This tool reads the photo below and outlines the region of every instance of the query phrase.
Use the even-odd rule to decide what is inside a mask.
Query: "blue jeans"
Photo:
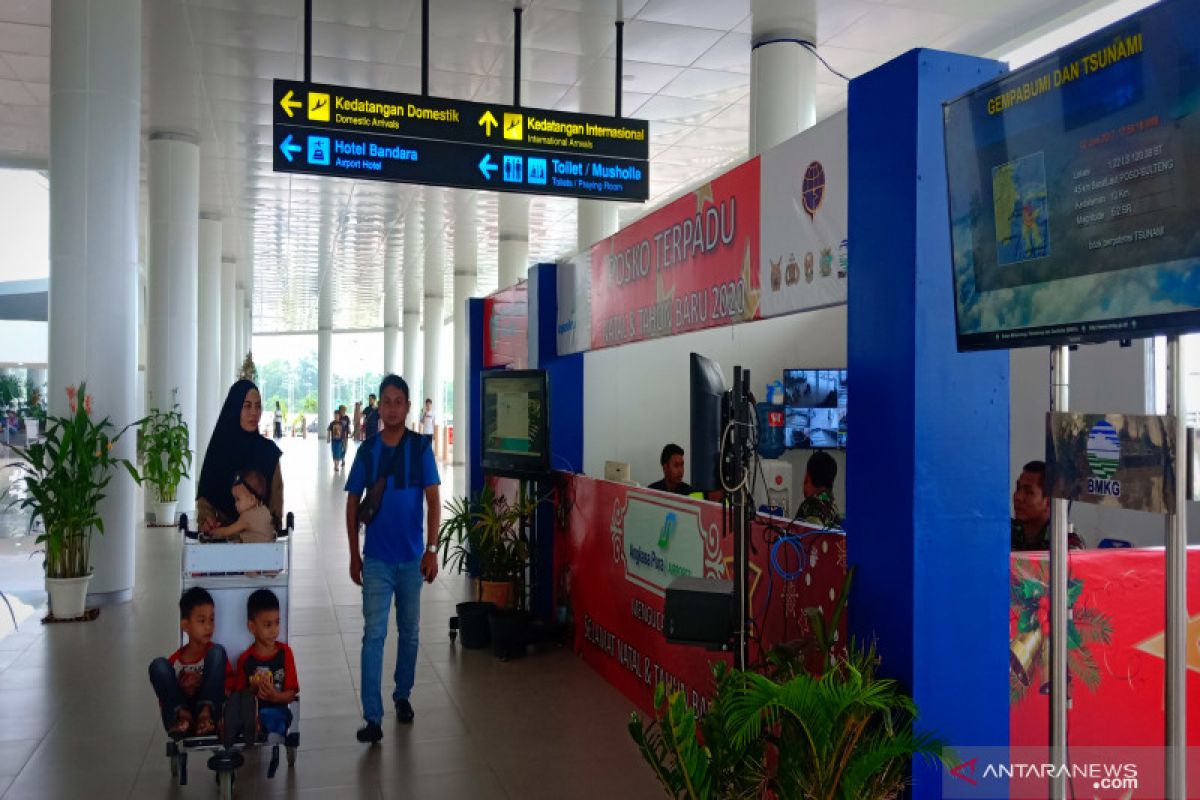
[[[362,576],[364,626],[361,657],[361,696],[364,720],[380,722],[383,716],[381,689],[384,647],[391,603],[395,603],[398,644],[394,678],[393,702],[408,698],[413,687],[419,639],[420,591],[424,580],[420,572],[420,561],[392,564],[364,556]]]
[[[292,721],[291,711],[285,706],[273,706],[259,705],[259,720],[265,732],[286,735]]]

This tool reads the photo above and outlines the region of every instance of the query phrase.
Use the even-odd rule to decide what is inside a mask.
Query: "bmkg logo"
[[[1101,419],[1095,423],[1089,432],[1086,445],[1088,465],[1094,477],[1088,478],[1087,489],[1090,494],[1120,497],[1121,491],[1120,481],[1114,480],[1120,461],[1120,441],[1117,431],[1107,420]]]

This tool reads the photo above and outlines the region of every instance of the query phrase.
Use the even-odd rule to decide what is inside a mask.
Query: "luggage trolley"
[[[271,589],[280,599],[280,639],[288,639],[290,608],[291,540],[294,529],[294,515],[289,512],[275,542],[234,544],[220,541],[206,541],[200,533],[188,530],[188,517],[181,514],[179,528],[184,536],[181,559],[182,591],[200,585],[212,595],[217,612],[213,640],[224,646],[231,661],[253,643],[245,623],[246,602],[251,592],[263,588]],[[188,755],[193,752],[210,752],[207,766],[215,772],[220,798],[231,798],[236,770],[245,762],[242,752],[247,746],[239,743],[227,750],[216,735],[167,741],[166,750],[173,776],[186,786]],[[293,719],[286,735],[270,733],[255,745],[270,745],[272,749],[268,777],[273,778],[279,766],[280,746],[284,746],[288,765],[294,765],[300,734],[299,698],[288,705]]]

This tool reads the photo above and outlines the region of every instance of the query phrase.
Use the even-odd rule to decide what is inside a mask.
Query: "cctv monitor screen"
[[[846,445],[847,393],[847,370],[792,369],[784,371],[785,421],[785,446],[794,449],[844,449]]]

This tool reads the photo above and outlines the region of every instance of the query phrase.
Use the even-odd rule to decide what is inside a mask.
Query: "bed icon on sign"
[[[327,137],[315,136],[308,136],[308,148],[307,159],[310,164],[328,166],[330,162],[330,139]]]

